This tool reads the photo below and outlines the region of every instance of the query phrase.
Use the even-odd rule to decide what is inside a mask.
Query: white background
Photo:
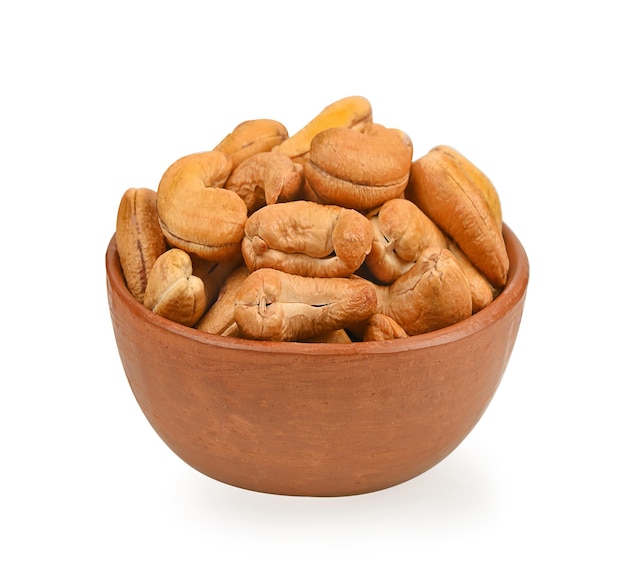
[[[626,581],[625,549],[624,296],[623,205],[625,194],[625,25],[617,1],[433,2],[189,2],[56,2],[3,3],[0,9],[0,158],[3,222],[1,443],[0,516],[1,580],[337,580],[571,580]],[[292,134],[330,102],[357,93],[370,99],[378,122],[403,129],[413,138],[416,156],[441,143],[455,146],[489,175],[500,193],[505,219],[523,242],[531,262],[531,284],[516,347],[501,386],[481,422],[459,448],[435,468],[403,485],[372,494],[336,499],[292,498],[243,491],[203,477],[174,456],[149,427],[128,387],[114,343],[106,299],[104,253],[113,232],[119,199],[127,187],[156,187],[163,170],[181,155],[214,147],[238,122],[261,116],[281,120]]]

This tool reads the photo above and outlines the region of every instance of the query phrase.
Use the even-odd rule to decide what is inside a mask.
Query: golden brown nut
[[[460,154],[450,155],[450,148],[439,147],[433,149],[412,164],[409,184],[405,193],[406,198],[414,202],[447,234],[455,241],[468,258],[485,276],[496,289],[502,288],[506,282],[509,265],[508,257],[502,234],[501,221],[496,212],[499,207],[494,200],[494,192],[487,186],[487,182],[476,177],[481,175],[475,166]]]
[[[234,317],[235,297],[241,285],[250,273],[246,266],[242,265],[233,271],[228,277],[221,288],[216,300],[195,326],[198,330],[214,334],[231,336],[238,335],[238,329]]]
[[[350,96],[334,102],[327,106],[296,133],[277,146],[273,150],[287,155],[295,162],[304,165],[309,156],[312,139],[319,133],[330,128],[340,127],[349,128],[359,132],[365,130],[372,121],[372,110],[370,102],[366,98],[359,96]]]
[[[243,199],[250,214],[265,205],[273,204],[279,201],[283,202],[293,200],[297,198],[304,182],[304,168],[299,164],[295,164],[288,156],[275,152],[260,152],[248,158],[239,164],[232,172],[225,184],[226,189],[234,191]]]
[[[393,198],[402,197],[408,181],[411,164],[411,149],[396,131],[380,129],[372,134],[358,132],[344,128],[333,128],[320,133],[312,140],[309,160],[305,166],[305,178],[319,199],[324,202],[358,210],[370,210]]]
[[[167,246],[165,238],[159,224],[156,207],[157,193],[151,189],[143,188],[130,188],[123,194],[118,210],[116,228],[116,242],[121,265],[127,286],[133,297],[142,303],[149,274],[157,258],[167,250]]]
[[[213,149],[228,154],[231,158],[234,169],[246,159],[260,152],[268,152],[288,138],[288,132],[282,123],[271,119],[255,119],[242,122]]]
[[[460,248],[435,225],[414,203],[404,198],[391,200],[368,215],[373,227],[374,237],[371,251],[365,261],[370,273],[379,281],[386,284],[392,283],[402,274],[408,271],[415,263],[424,249],[430,246],[448,248],[456,258],[468,280],[472,294],[473,313],[479,311],[493,300],[493,289],[486,279],[467,258]]]
[[[391,132],[397,135],[405,145],[407,150],[407,157],[412,160],[413,152],[413,145],[410,136],[401,130],[388,128],[378,123],[371,122],[350,128],[365,134],[373,136],[379,136],[383,134]],[[320,203],[327,203],[327,201],[316,193],[305,178],[300,198],[313,201]],[[302,162],[306,168],[306,160]],[[307,159],[310,157],[307,154]]]
[[[463,320],[472,315],[472,299],[469,284],[458,262],[447,248],[429,247],[423,251],[415,265],[408,271],[402,275],[390,286],[374,286],[377,292],[377,312],[391,317],[411,336],[437,330]]]
[[[252,271],[262,268],[272,268],[299,275],[314,277],[342,277],[353,273],[364,261],[371,249],[373,232],[369,220],[357,211],[332,205],[325,205],[300,200],[262,207],[250,216],[245,227],[245,234],[242,244],[242,253],[248,268]]]
[[[201,279],[204,285],[205,293],[207,300],[207,307],[211,307],[216,300],[225,282],[232,273],[244,263],[241,254],[237,254],[234,258],[224,262],[209,261],[198,257],[194,255],[189,255],[192,261],[193,275]]]
[[[232,163],[229,155],[216,151],[188,155],[174,162],[165,172],[158,187],[157,204],[157,211],[162,230],[170,245],[208,260],[220,262],[229,260],[239,253],[247,215],[246,205],[237,194],[222,187],[231,173]]]
[[[468,281],[472,296],[472,312],[476,313],[492,302],[494,297],[494,290],[484,276],[470,261],[454,241],[448,239],[448,248],[456,258],[464,273]]]
[[[263,340],[282,341],[297,341],[343,328],[353,323],[369,319],[376,307],[376,292],[371,283],[362,279],[306,277],[295,275],[272,269],[260,269],[250,274],[239,289],[235,302],[235,319],[244,337]]]
[[[381,313],[375,313],[367,323],[363,337],[363,341],[378,341],[396,339],[410,337],[405,331],[395,320],[388,316]]]
[[[393,132],[402,140],[406,147],[408,152],[408,156],[411,160],[413,156],[413,144],[412,140],[408,134],[402,130],[397,128],[389,128],[381,124],[372,122],[364,128],[363,133],[374,136],[380,135],[384,136],[387,132]]]
[[[442,231],[412,202],[403,198],[397,198],[388,201],[368,215],[373,228],[373,240],[372,249],[366,258],[366,264],[372,274],[381,282],[387,284],[391,283],[413,266],[424,249],[431,246],[445,247],[447,243],[446,238]]]
[[[463,168],[470,178],[472,182],[476,184],[477,187],[484,197],[496,220],[497,225],[501,230],[502,224],[502,214],[500,198],[494,186],[488,177],[476,165],[471,162],[457,150],[447,145],[442,145],[434,147],[441,155],[451,159],[452,163]]]
[[[192,327],[200,318],[206,309],[206,296],[202,280],[192,274],[193,269],[191,259],[187,253],[179,249],[174,248],[167,251],[159,257],[155,263],[148,279],[144,300],[144,305],[155,313],[172,321]]]

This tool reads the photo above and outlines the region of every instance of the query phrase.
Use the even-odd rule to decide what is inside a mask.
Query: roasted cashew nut
[[[255,119],[245,121],[236,126],[213,150],[229,154],[234,169],[245,160],[258,153],[270,151],[288,138],[288,132],[282,123],[271,119]]]
[[[444,234],[414,203],[404,198],[390,200],[368,215],[373,227],[374,236],[372,250],[366,258],[366,265],[377,280],[386,284],[391,284],[402,274],[408,271],[417,261],[423,250],[430,246],[448,248],[456,258],[468,280],[472,294],[473,313],[479,311],[493,300],[493,290],[485,278],[467,258],[455,242]]]
[[[492,302],[495,294],[495,291],[484,276],[469,260],[465,254],[454,241],[448,238],[447,248],[451,251],[459,264],[468,281],[472,297],[472,313],[476,313]]]
[[[167,251],[159,257],[155,263],[148,279],[144,300],[144,305],[155,313],[169,320],[188,326],[193,326],[205,312],[207,306],[204,285],[201,279],[193,275],[193,270],[191,258],[187,253],[179,249],[174,248]]]
[[[226,181],[232,169],[232,163],[229,155],[216,151],[188,155],[173,163],[165,172],[159,184],[157,199],[157,209],[159,221],[164,234],[171,245],[208,260],[220,262],[229,260],[239,253],[247,215],[247,209],[243,200],[235,193],[221,187]]]
[[[363,341],[379,341],[403,338],[409,337],[405,330],[393,319],[387,315],[380,313],[376,313],[368,320],[363,337]]]
[[[377,280],[385,284],[390,284],[413,266],[424,249],[431,246],[446,247],[446,236],[415,204],[403,198],[396,198],[386,202],[380,207],[367,214],[373,228],[373,239],[372,250],[366,258],[366,265]]]
[[[437,330],[463,320],[472,315],[472,299],[468,281],[457,261],[447,248],[429,247],[423,251],[415,265],[389,286],[373,285],[377,292],[377,313],[381,313],[393,319],[410,336]]]
[[[363,131],[372,123],[372,108],[370,103],[366,98],[359,96],[350,96],[331,103],[327,106],[296,133],[277,146],[273,150],[287,155],[295,162],[304,165],[308,158],[312,140],[319,133],[330,128],[342,127],[351,129],[358,132]]]
[[[287,155],[274,152],[260,152],[241,162],[232,172],[225,184],[225,188],[238,194],[245,203],[249,214],[266,205],[293,200],[297,198],[304,182],[304,168],[299,164],[295,164]]]
[[[499,196],[493,184],[486,174],[479,169],[476,165],[471,162],[457,150],[447,145],[440,145],[431,149],[437,152],[444,158],[449,158],[452,165],[462,168],[469,178],[476,186],[486,201],[494,216],[498,227],[502,228],[502,211]]]
[[[460,248],[468,258],[496,289],[501,289],[506,283],[509,266],[509,261],[502,232],[498,195],[484,175],[468,160],[451,148],[439,146],[412,163],[409,183],[405,193],[406,198],[412,201],[440,227]]]
[[[211,307],[217,299],[226,280],[230,277],[231,273],[240,267],[243,263],[243,259],[240,253],[233,258],[223,262],[210,261],[202,259],[195,255],[189,255],[192,261],[193,275],[201,279],[204,285],[207,307]]]
[[[413,163],[413,144],[407,133],[373,122],[371,105],[364,97],[354,96],[334,101],[291,137],[280,122],[266,118],[242,122],[211,151],[188,155],[171,164],[161,178],[157,191],[130,188],[121,199],[115,233],[121,266],[130,293],[152,311],[168,319],[209,333],[274,341],[344,342],[394,339],[430,332],[456,323],[487,306],[507,282],[509,263],[502,233],[502,212],[497,191],[484,173],[453,148],[438,145]]]
[[[250,272],[246,266],[242,265],[236,269],[228,276],[220,290],[217,298],[207,311],[195,326],[198,330],[214,334],[234,337],[238,337],[240,334],[234,317],[235,297],[244,280],[249,276]]]
[[[358,132],[343,128],[333,128],[320,133],[312,140],[309,159],[305,167],[305,177],[309,185],[321,202],[365,211],[373,209],[390,199],[402,197],[408,181],[411,164],[412,148],[407,146],[406,141],[394,130],[379,130],[372,134]]]
[[[340,277],[354,273],[364,261],[371,249],[373,233],[369,220],[357,211],[332,205],[325,205],[300,200],[262,207],[250,216],[245,226],[245,235],[242,242],[242,253],[248,268],[252,271],[267,267],[305,276]]]
[[[351,324],[369,319],[376,307],[377,295],[373,286],[365,280],[354,278],[304,277],[272,269],[260,269],[250,274],[240,287],[235,300],[235,320],[244,337],[255,339],[278,341],[297,341],[344,328]]]
[[[127,287],[135,299],[143,303],[146,286],[149,274],[157,258],[167,250],[166,240],[160,227],[157,214],[156,203],[157,193],[151,189],[143,188],[129,188],[123,195],[119,205],[116,224],[116,242],[121,265]]]
[[[412,159],[413,157],[413,144],[412,140],[408,134],[402,130],[397,128],[390,128],[379,123],[371,122],[363,131],[364,134],[372,136],[378,136],[384,139],[389,132],[396,134],[401,140],[404,143],[408,153],[408,157]]]

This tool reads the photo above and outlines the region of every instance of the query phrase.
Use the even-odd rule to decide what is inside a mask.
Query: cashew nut
[[[317,134],[312,140],[309,160],[305,166],[305,176],[310,186],[320,200],[326,203],[362,210],[370,210],[393,198],[402,197],[409,178],[412,150],[397,131],[380,128],[372,134],[358,132],[344,128],[332,128]]]
[[[159,223],[156,208],[157,193],[151,189],[143,188],[129,188],[123,195],[119,205],[116,226],[116,242],[121,265],[127,287],[131,293],[139,302],[143,302],[148,277],[156,259],[167,250],[167,244]]]
[[[245,261],[251,271],[267,267],[305,276],[334,277],[348,276],[358,269],[371,249],[373,233],[369,220],[357,211],[332,205],[324,205],[309,201],[298,200],[263,207],[250,216],[245,226],[245,234],[242,244],[242,253]]]
[[[395,133],[400,138],[407,148],[408,153],[408,157],[412,159],[413,155],[413,144],[412,140],[408,134],[402,130],[397,128],[389,128],[379,123],[371,122],[363,131],[364,134],[375,136],[380,136],[384,139],[385,135],[389,132]]]
[[[494,216],[498,226],[501,230],[502,224],[502,212],[500,198],[493,184],[486,174],[479,169],[476,165],[471,162],[457,150],[447,145],[440,145],[431,149],[439,152],[442,156],[450,158],[452,164],[462,168],[464,171],[476,185],[484,197]]]
[[[338,127],[350,128],[358,132],[363,130],[372,122],[372,110],[370,102],[366,98],[359,96],[350,96],[334,102],[327,106],[296,133],[289,137],[279,145],[272,150],[288,155],[294,161],[304,165],[309,156],[312,140],[319,133],[327,129]]]
[[[372,284],[362,279],[352,278],[303,277],[272,269],[264,268],[251,273],[242,284],[235,298],[235,319],[244,337],[256,339],[278,341],[297,341],[340,329],[357,322],[367,320],[375,312],[377,294]]]
[[[250,215],[262,206],[296,199],[299,194],[304,181],[304,170],[300,164],[294,164],[288,156],[275,152],[260,152],[246,159],[235,168],[225,183],[225,188],[238,194],[245,203]]]
[[[174,162],[165,172],[159,184],[157,199],[157,211],[162,230],[170,245],[209,260],[221,262],[229,260],[239,253],[248,211],[243,200],[235,193],[222,187],[231,172],[232,162],[229,155],[216,151],[188,155]]]
[[[506,282],[509,266],[509,261],[502,233],[498,199],[489,182],[481,178],[482,174],[472,163],[457,152],[453,155],[450,154],[451,148],[439,147],[432,149],[426,154],[412,163],[409,183],[405,193],[406,198],[414,202],[448,235],[454,240],[469,259],[496,289],[502,288]]]
[[[193,275],[201,279],[204,285],[207,307],[212,306],[218,297],[223,285],[230,276],[232,272],[239,268],[243,263],[242,255],[238,253],[235,257],[224,262],[217,262],[199,258],[195,255],[190,255],[192,263]]]
[[[237,325],[234,317],[235,297],[244,280],[249,276],[249,270],[244,264],[236,269],[228,276],[220,290],[217,298],[195,326],[198,330],[214,334],[230,336],[238,336],[239,334]]]
[[[447,248],[451,251],[459,264],[468,281],[472,297],[472,313],[476,313],[493,301],[494,295],[494,290],[482,273],[471,263],[465,254],[454,241],[448,238]]]
[[[281,122],[266,118],[241,122],[211,151],[182,156],[165,170],[156,192],[146,188],[126,190],[119,206],[115,233],[120,262],[129,292],[149,309],[166,318],[211,334],[275,341],[332,342],[371,341],[401,338],[434,331],[461,321],[487,306],[507,282],[509,263],[503,237],[502,211],[497,191],[485,174],[455,149],[440,145],[413,162],[413,142],[406,132],[373,122],[371,103],[362,96],[350,96],[330,104],[291,137]]]
[[[213,150],[229,154],[234,169],[246,159],[260,152],[268,152],[288,138],[288,132],[282,123],[271,119],[255,119],[245,121],[236,126]]]
[[[149,275],[144,300],[144,305],[155,313],[172,321],[192,327],[200,318],[206,309],[206,296],[202,280],[192,274],[193,270],[191,258],[187,253],[176,248],[167,251],[157,259]]]
[[[430,246],[448,248],[456,258],[468,280],[472,296],[473,313],[479,311],[493,300],[493,290],[485,278],[467,258],[455,242],[444,234],[413,202],[403,198],[390,200],[368,215],[373,227],[374,236],[372,249],[365,262],[369,270],[378,281],[387,284],[393,283],[401,274],[409,270],[415,263],[424,249]]]
[[[367,215],[373,227],[373,240],[372,249],[366,258],[366,264],[371,273],[382,283],[389,284],[396,280],[401,274],[409,270],[416,261],[423,250],[430,246],[446,247],[446,236],[441,231],[415,204],[403,198],[396,198],[385,202],[382,206]]]
[[[430,247],[424,250],[413,267],[398,278],[389,286],[382,286],[371,283],[377,292],[377,312],[389,316],[410,336],[437,330],[463,320],[472,315],[472,299],[469,284],[458,262],[447,248]]]
[[[378,341],[410,337],[405,331],[395,320],[388,316],[381,313],[376,313],[371,317],[367,323],[363,337],[363,341]]]

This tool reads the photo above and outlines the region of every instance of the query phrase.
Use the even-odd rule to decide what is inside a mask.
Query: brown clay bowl
[[[113,236],[106,254],[107,290],[114,333],[124,370],[139,406],[158,435],[187,464],[211,478],[246,489],[278,494],[317,496],[337,496],[372,492],[404,482],[430,469],[452,452],[465,438],[480,419],[498,387],[510,357],[521,320],[529,275],[528,259],[522,244],[505,224],[504,233],[510,260],[510,278],[504,290],[488,307],[461,323],[424,335],[389,341],[346,344],[277,343],[213,336],[160,318],[137,302],[126,289]]]

